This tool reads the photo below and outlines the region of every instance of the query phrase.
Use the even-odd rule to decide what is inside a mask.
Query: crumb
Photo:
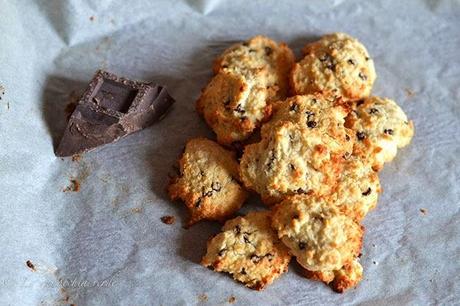
[[[208,296],[205,294],[201,294],[198,296],[198,300],[203,303],[207,302],[208,300]]]
[[[375,265],[378,265],[378,262],[377,261],[373,261],[374,266]]]
[[[229,297],[228,302],[228,303],[232,304],[235,303],[236,299],[236,297],[232,295],[232,296]]]
[[[426,211],[428,210],[424,208],[420,208],[420,212],[424,215],[426,215],[428,211]]]
[[[415,96],[415,92],[408,88],[405,88],[405,91],[408,98],[410,98],[414,96]]]
[[[10,108],[10,104],[11,103],[7,102],[7,110],[11,109]]]
[[[93,22],[95,20],[95,16],[91,16],[90,15],[89,20]]]
[[[142,211],[142,207],[135,207],[137,208],[133,208],[130,210],[134,213],[141,213]]]
[[[375,248],[377,246],[375,244],[371,244],[373,245],[371,246]]]
[[[80,183],[75,179],[70,179],[70,185],[64,188],[63,191],[64,192],[79,192],[80,190]]]
[[[165,224],[166,224],[170,225],[175,223],[175,217],[173,216],[168,215],[166,216],[161,217],[161,221]]]
[[[114,19],[112,18],[111,17],[110,22],[111,24],[115,25],[116,23]]]
[[[33,263],[29,260],[27,260],[26,263],[27,267],[31,269],[31,270],[35,272],[36,270],[36,269]]]
[[[81,160],[81,156],[80,154],[76,154],[72,156],[71,159],[73,162],[79,162]]]

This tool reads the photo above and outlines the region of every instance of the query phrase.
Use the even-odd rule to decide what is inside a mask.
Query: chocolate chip
[[[389,135],[393,135],[393,130],[391,129],[386,129],[385,128],[384,133]]]
[[[241,232],[241,228],[240,225],[236,225],[234,230],[236,234],[239,234]]]
[[[326,62],[324,61],[330,60],[330,56],[326,53],[323,54],[323,55],[319,57],[319,60],[322,62]]]
[[[305,249],[306,245],[307,244],[303,242],[299,242],[298,246],[300,250],[301,250]]]
[[[223,249],[221,249],[218,253],[219,256],[221,256],[228,250],[225,248]]]
[[[350,141],[350,137],[347,133],[345,137],[346,141]]]
[[[270,56],[273,52],[273,50],[269,47],[265,47],[265,52],[266,56]]]
[[[359,106],[363,104],[364,102],[363,98],[362,100],[357,101],[357,104],[355,105]]]
[[[360,79],[364,81],[367,80],[367,76],[361,72],[360,71],[359,75],[358,75]]]
[[[365,57],[365,59],[367,62],[370,58],[369,57]]]
[[[213,194],[213,190],[208,190],[207,192],[203,192],[203,196],[207,197],[211,197]]]
[[[304,189],[300,188],[299,187],[296,191],[297,194],[307,194],[307,193]]]
[[[310,101],[314,104],[318,103],[317,102],[317,99],[314,98]]]
[[[336,65],[332,63],[328,63],[326,66],[326,68],[334,71],[336,66]]]
[[[343,156],[343,157],[346,161],[349,157],[350,158],[351,155],[353,155],[349,152],[345,152]]]
[[[379,112],[379,110],[375,108],[371,108],[369,111],[369,114],[375,114]]]
[[[242,107],[241,104],[238,104],[236,108],[236,109],[233,110],[237,112],[244,115],[245,111]]]
[[[243,275],[246,275],[247,274],[245,270],[245,268],[242,268],[241,272],[239,272]]]
[[[274,162],[276,159],[276,153],[272,151],[271,150],[271,155],[269,160],[267,164],[267,167],[270,171],[272,169]]]
[[[256,263],[260,262],[261,258],[261,257],[255,254],[253,254],[250,256],[250,260],[254,262],[255,263]]]
[[[359,131],[361,132],[357,132],[356,135],[358,139],[358,140],[362,141],[363,140],[367,137],[366,134],[366,133]]]
[[[221,184],[218,182],[214,182],[211,184],[211,188],[215,191],[217,192],[221,191]]]
[[[292,111],[297,112],[299,108],[299,105],[297,103],[293,103],[290,107],[290,111]]]
[[[243,238],[245,243],[251,243],[251,242],[246,234],[245,234]]]
[[[372,193],[370,192],[372,191],[370,187],[366,190],[366,191],[362,193],[363,196],[367,196]]]
[[[347,62],[352,65],[356,65],[356,64],[353,59],[349,59]]]
[[[308,127],[311,128],[315,128],[317,124],[315,121],[308,121],[307,124]]]

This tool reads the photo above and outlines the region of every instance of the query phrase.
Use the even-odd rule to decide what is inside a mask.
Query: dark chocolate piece
[[[86,152],[102,145],[114,142],[125,136],[145,128],[162,118],[170,107],[175,101],[168,93],[164,87],[147,82],[134,81],[120,77],[106,71],[98,70],[69,119],[67,126],[61,141],[56,151],[56,155],[63,157]]]

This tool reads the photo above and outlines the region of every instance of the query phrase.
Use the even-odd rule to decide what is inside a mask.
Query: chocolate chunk
[[[315,128],[317,124],[315,121],[308,121],[307,124],[308,127],[311,128]]]
[[[299,105],[297,103],[293,103],[290,107],[290,111],[292,111],[297,112],[299,109]]]
[[[367,196],[371,194],[371,190],[372,191],[370,187],[366,190],[366,191],[362,193],[363,196]]]
[[[369,114],[374,114],[379,113],[379,110],[375,108],[371,108],[369,111]]]
[[[384,133],[389,135],[393,135],[393,130],[391,129],[386,129],[385,128]]]
[[[152,83],[135,81],[120,77],[106,71],[98,70],[94,76],[87,89],[79,101],[69,120],[63,136],[55,154],[61,157],[87,152],[99,146],[117,141],[121,138],[147,127],[160,119],[175,101],[167,92],[164,87]]]
[[[297,195],[298,194],[307,194],[307,191],[303,190],[305,189],[299,188],[296,190]]]
[[[356,133],[356,135],[358,139],[359,140],[361,141],[365,139],[367,135],[366,134],[366,133],[360,131]]]
[[[269,56],[273,53],[273,50],[269,47],[265,47],[265,53],[268,57]]]

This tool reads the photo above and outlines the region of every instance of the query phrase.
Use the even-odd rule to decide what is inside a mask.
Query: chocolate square
[[[99,70],[95,75],[80,100],[78,105],[70,117],[63,137],[56,151],[56,156],[69,156],[85,152],[104,144],[114,142],[123,137],[149,126],[161,118],[175,101],[168,93],[164,87],[147,82],[142,82],[130,80],[105,71]]]

